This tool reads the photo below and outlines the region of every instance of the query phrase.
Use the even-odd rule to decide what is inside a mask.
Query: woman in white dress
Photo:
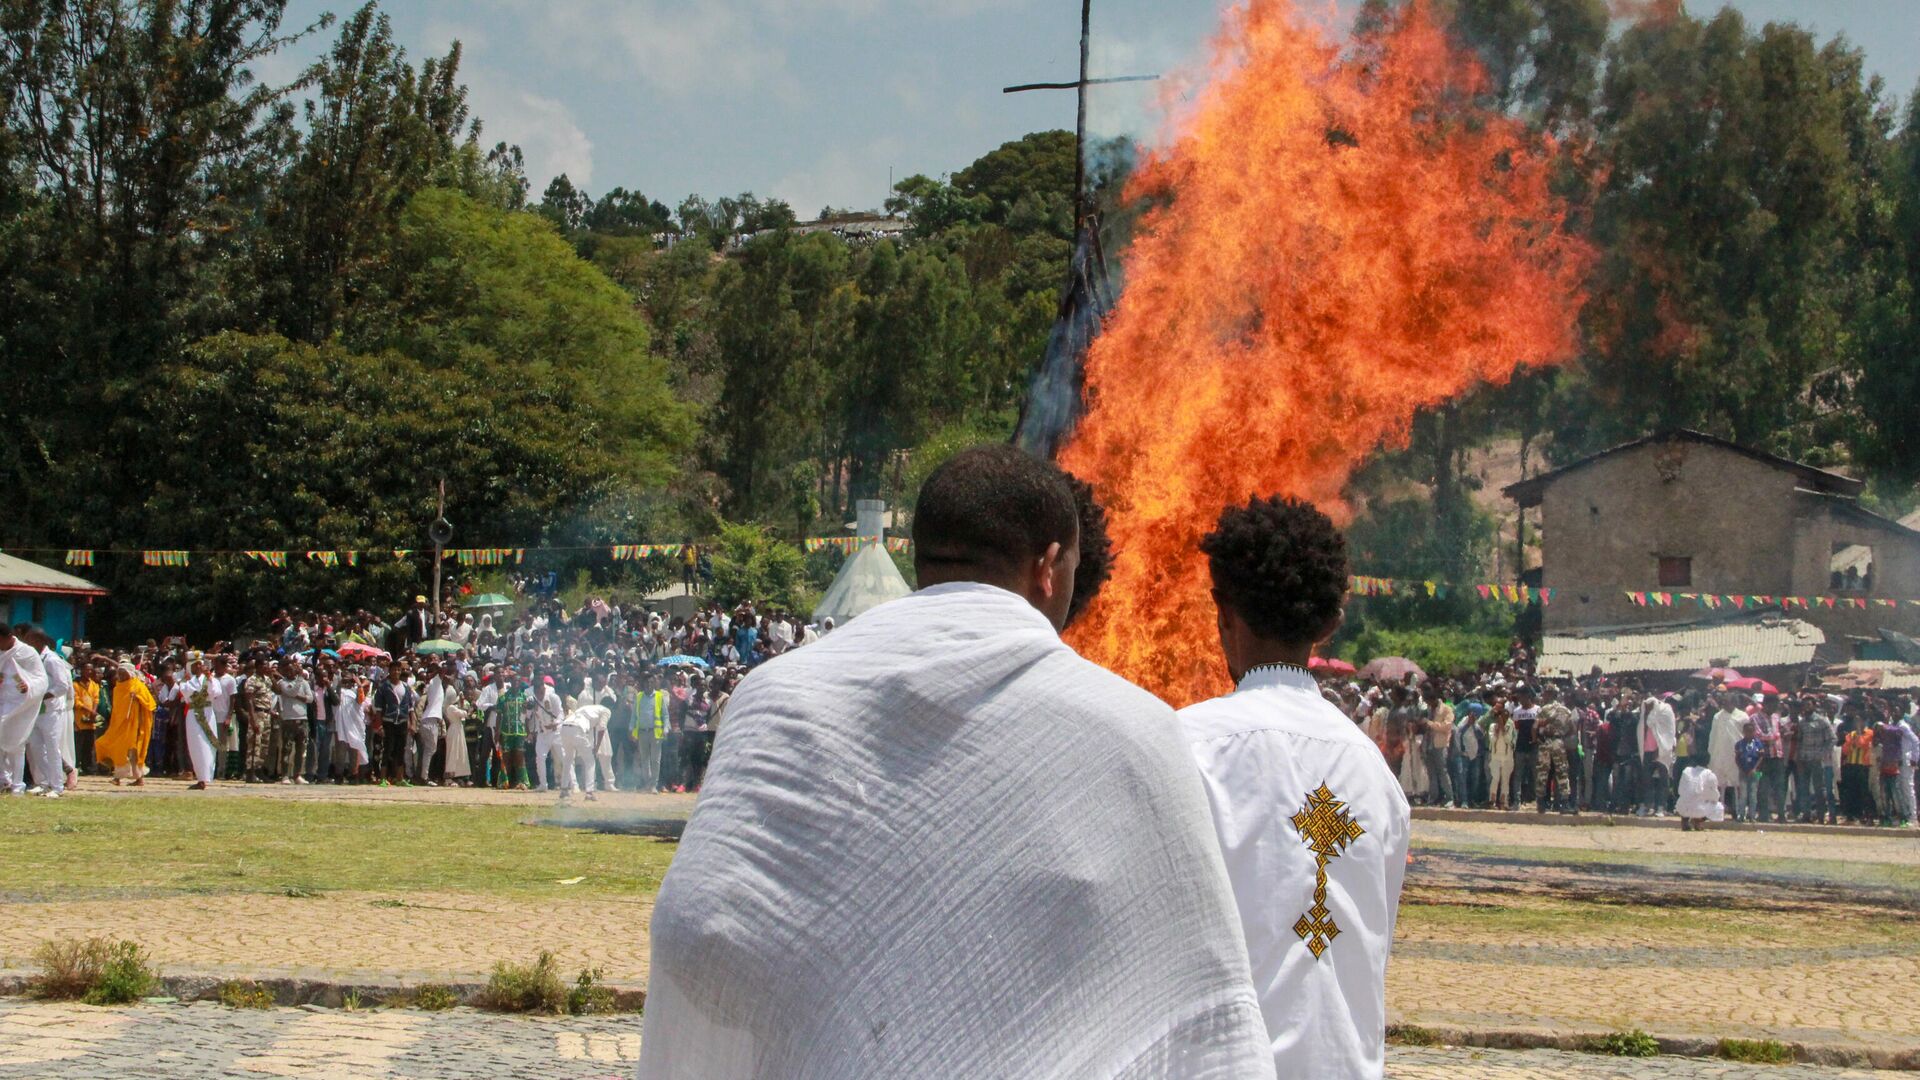
[[[1511,785],[1517,741],[1517,733],[1504,702],[1495,704],[1492,713],[1492,725],[1487,735],[1489,747],[1489,792],[1494,808],[1504,810],[1511,808]]]
[[[468,787],[471,771],[464,722],[473,712],[474,681],[470,675],[454,692],[450,693],[444,704],[445,738],[444,776],[448,783]]]

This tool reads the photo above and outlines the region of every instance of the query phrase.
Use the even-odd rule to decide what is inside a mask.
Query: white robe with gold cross
[[[1233,694],[1191,706],[1179,713],[1184,735],[1199,766],[1237,904],[1279,1076],[1337,1080],[1382,1077],[1384,1067],[1385,977],[1409,842],[1409,807],[1400,786],[1375,742],[1321,695],[1313,677],[1299,668],[1271,665],[1247,673]]]

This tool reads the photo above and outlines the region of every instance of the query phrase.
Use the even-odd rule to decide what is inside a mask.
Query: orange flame
[[[1131,194],[1164,202],[1145,216],[1128,256],[1126,291],[1087,358],[1088,410],[1061,463],[1094,484],[1110,513],[1119,562],[1105,590],[1069,636],[1083,654],[1180,706],[1226,689],[1207,571],[1196,546],[1223,507],[1257,493],[1306,497],[1344,519],[1341,492],[1352,471],[1379,446],[1404,444],[1415,410],[1453,398],[1480,382],[1504,382],[1520,367],[1560,362],[1572,355],[1589,247],[1564,229],[1568,205],[1549,188],[1555,145],[1521,124],[1470,105],[1483,76],[1433,22],[1423,2],[1350,52],[1298,16],[1289,0],[1247,0],[1230,11],[1214,46],[1211,72],[1168,144],[1147,156]]]

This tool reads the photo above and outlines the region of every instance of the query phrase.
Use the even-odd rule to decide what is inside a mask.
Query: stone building
[[[1525,514],[1536,509],[1541,548],[1540,585],[1552,590],[1552,601],[1542,613],[1546,636],[1611,628],[1659,629],[1768,616],[1809,622],[1824,634],[1819,660],[1846,660],[1851,639],[1876,637],[1881,628],[1920,633],[1920,580],[1920,532],[1861,507],[1863,482],[1692,431],[1676,430],[1637,439],[1504,489]],[[1689,595],[1768,597],[1767,603],[1709,609]],[[1636,605],[1626,594],[1632,590],[1673,593],[1672,607]],[[1807,598],[1808,607],[1782,608],[1781,597]]]

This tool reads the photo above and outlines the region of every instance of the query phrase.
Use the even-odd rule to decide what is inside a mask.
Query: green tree
[[[801,610],[806,604],[806,560],[800,550],[791,543],[775,539],[763,527],[736,523],[722,523],[717,540],[709,547],[714,575],[712,593],[714,599],[729,607],[748,600],[767,601],[792,610]]]

